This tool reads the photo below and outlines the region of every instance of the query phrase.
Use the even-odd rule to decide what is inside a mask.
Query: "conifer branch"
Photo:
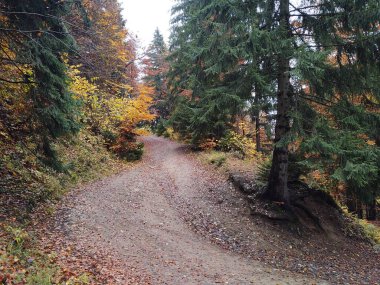
[[[1,81],[12,84],[30,84],[37,83],[32,81],[27,80],[21,81],[14,81],[2,78],[0,78],[0,82]]]

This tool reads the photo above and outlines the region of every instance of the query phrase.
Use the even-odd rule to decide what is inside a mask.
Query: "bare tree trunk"
[[[357,218],[362,219],[364,218],[363,213],[363,207],[362,203],[355,193],[355,192],[348,188],[346,191],[346,205],[348,209],[349,212],[357,216]],[[368,208],[366,205],[366,215],[368,215]]]
[[[253,118],[255,121],[255,133],[256,149],[259,153],[261,151],[261,147],[260,128],[260,110],[258,106],[259,105],[259,101],[261,98],[261,92],[260,92],[258,87],[255,84],[255,92],[254,103],[253,101],[254,107]]]
[[[359,219],[363,219],[363,210],[361,201],[357,199],[356,203],[357,207],[356,212],[357,216]]]
[[[372,221],[376,220],[377,216],[376,205],[376,197],[374,192],[374,196],[371,201],[367,206],[366,217],[367,220],[372,220]]]
[[[355,199],[352,192],[351,193],[350,189],[347,189],[346,192],[346,205],[348,209],[348,212],[352,213],[356,212],[356,204]]]
[[[255,123],[256,127],[255,125],[256,141],[256,150],[259,152],[261,152],[261,145],[260,128],[260,124],[259,111],[257,115],[255,118]]]
[[[279,55],[278,64],[278,84],[277,107],[277,115],[275,131],[275,144],[273,153],[272,166],[269,179],[267,194],[268,198],[278,201],[289,203],[288,176],[288,149],[286,145],[280,146],[276,144],[290,132],[290,118],[289,113],[290,107],[290,94],[289,90],[290,84],[290,60],[285,50]],[[287,39],[291,36],[289,22],[289,0],[280,0],[280,27],[284,32]]]

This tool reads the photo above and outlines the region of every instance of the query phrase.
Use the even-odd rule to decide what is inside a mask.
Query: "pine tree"
[[[258,1],[198,1],[182,0],[174,9],[174,22],[172,38],[170,83],[174,92],[184,95],[177,110],[186,110],[186,118],[181,118],[181,125],[196,139],[221,135],[233,120],[236,110],[241,109],[254,92],[258,99],[268,97],[276,106],[275,144],[267,194],[270,199],[289,203],[288,177],[289,157],[289,144],[298,137],[303,143],[302,148],[316,154],[319,165],[327,156],[338,172],[330,175],[345,181],[349,192],[358,193],[378,181],[378,145],[371,143],[378,141],[379,125],[379,81],[374,78],[379,78],[379,2],[375,0],[357,1],[304,1],[296,6],[287,0]],[[377,191],[368,190],[369,200],[374,201]],[[302,163],[311,163],[312,159],[307,157]],[[362,179],[369,174],[375,179]],[[322,105],[326,108],[324,112],[318,112]],[[180,114],[174,113],[173,118],[180,118]]]
[[[145,75],[144,79],[145,83],[154,88],[154,103],[152,107],[155,109],[160,117],[165,118],[169,115],[167,98],[167,92],[166,79],[168,68],[168,64],[166,60],[168,53],[167,47],[163,37],[157,27],[154,33],[153,40],[148,49],[144,62],[145,66],[144,71]]]
[[[3,0],[1,10],[7,20],[1,21],[0,32],[1,37],[8,45],[12,53],[16,55],[13,63],[21,73],[25,64],[31,68],[31,72],[23,74],[24,80],[19,84],[26,84],[30,85],[29,97],[34,110],[33,116],[37,125],[35,131],[42,138],[44,153],[49,156],[55,156],[50,146],[50,140],[62,135],[76,132],[79,127],[77,120],[77,106],[76,102],[68,91],[68,79],[66,73],[65,56],[73,52],[75,48],[75,43],[68,31],[66,23],[63,19],[71,10],[73,3],[66,1],[61,3],[53,0],[48,1],[42,0],[31,1],[23,0],[17,1]]]
[[[291,123],[294,119],[295,107],[303,100],[318,102],[324,104],[331,103],[329,110],[335,117],[342,111],[345,115],[336,119],[340,122],[347,121],[337,127],[347,133],[349,124],[352,132],[353,122],[347,123],[348,114],[358,111],[353,101],[347,106],[348,98],[354,94],[361,97],[364,92],[376,98],[379,85],[374,83],[373,76],[377,76],[378,72],[379,60],[377,55],[379,38],[378,27],[378,18],[375,11],[379,5],[378,1],[344,1],[303,2],[300,6],[296,7],[287,0],[278,0],[263,14],[271,15],[272,28],[264,30],[264,38],[276,39],[278,45],[262,49],[263,54],[276,54],[273,68],[278,75],[277,82],[278,86],[276,99],[277,109],[275,145],[273,155],[273,159],[267,194],[272,199],[288,202],[289,196],[287,187],[288,165],[288,146],[292,136],[297,135],[297,129],[291,129]],[[371,119],[371,125],[378,129],[378,114],[373,113],[366,113]],[[344,147],[336,143],[330,142],[336,150],[343,151]],[[337,64],[328,64],[329,58],[335,58]],[[355,136],[351,134],[345,138],[352,141]],[[348,159],[349,153],[345,152],[344,160]],[[357,122],[362,130],[365,124]],[[374,164],[367,160],[365,164],[369,166]],[[347,78],[357,79],[347,83]],[[275,11],[272,7],[279,7],[279,12]],[[305,92],[304,84],[308,86],[308,92]],[[309,119],[301,114],[301,120]],[[271,1],[262,1],[264,5]],[[359,161],[364,162],[364,156]],[[355,17],[351,12],[355,10]],[[342,61],[347,60],[347,65]],[[373,171],[377,168],[370,167]],[[354,188],[359,189],[357,184]]]
[[[231,126],[236,115],[244,106],[244,102],[252,97],[252,80],[247,79],[254,77],[257,73],[254,65],[247,63],[252,61],[251,53],[247,53],[247,42],[250,23],[241,19],[241,13],[247,13],[247,5],[234,3],[232,4],[228,1],[182,1],[173,9],[174,17],[174,24],[172,36],[170,61],[171,65],[169,80],[173,92],[181,95],[186,94],[191,96],[180,100],[180,104],[185,105],[176,110],[186,109],[192,112],[187,123],[187,132],[191,134],[194,142],[198,143],[207,138],[221,138]],[[180,114],[173,116],[179,118]]]
[[[332,177],[345,183],[348,196],[360,197],[367,203],[373,202],[379,194],[376,185],[379,180],[379,149],[375,142],[380,128],[380,119],[378,107],[380,84],[373,79],[379,76],[380,67],[379,48],[380,35],[378,26],[379,22],[378,12],[380,5],[379,1],[322,1],[316,5],[312,3],[299,7],[292,7],[294,13],[298,15],[298,22],[292,34],[303,42],[298,49],[298,65],[296,70],[307,84],[307,88],[298,88],[298,100],[302,99],[307,101],[309,105],[313,101],[316,109],[320,111],[315,117],[314,130],[305,135],[304,143],[309,151],[318,153],[318,160],[317,165],[329,161],[324,167],[330,170]],[[310,118],[302,114],[303,121]]]

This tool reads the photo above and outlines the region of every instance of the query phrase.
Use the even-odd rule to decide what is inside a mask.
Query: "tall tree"
[[[144,65],[144,82],[148,85],[154,88],[154,102],[152,106],[157,112],[160,117],[165,118],[169,115],[168,110],[166,99],[167,99],[167,85],[166,80],[168,68],[168,64],[166,60],[168,53],[167,47],[163,37],[157,27],[154,33],[153,39],[146,53],[146,57],[143,61]]]
[[[133,36],[129,33],[125,27],[125,22],[122,17],[120,3],[116,0],[83,0],[83,5],[87,21],[79,21],[83,16],[82,10],[78,9],[67,18],[71,23],[77,23],[69,26],[70,30],[77,43],[78,51],[75,56],[70,58],[70,63],[76,65],[80,65],[79,70],[89,79],[95,79],[100,88],[109,96],[127,96],[135,95],[132,90],[137,89],[137,84],[138,70],[135,64],[136,56],[136,44]]]
[[[276,133],[272,164],[267,193],[270,198],[288,203],[289,195],[287,187],[288,165],[288,146],[292,136],[299,134],[296,128],[291,129],[291,123],[295,121],[294,113],[302,100],[316,101],[322,104],[331,103],[330,111],[335,117],[343,111],[347,116],[347,106],[343,107],[352,94],[358,94],[369,93],[373,96],[378,96],[379,85],[374,83],[372,79],[374,74],[378,74],[379,59],[376,55],[378,48],[379,35],[378,30],[379,19],[372,10],[379,7],[379,1],[363,1],[359,3],[355,1],[320,1],[316,3],[312,1],[305,1],[296,6],[286,0],[273,1],[274,3],[264,15],[271,15],[272,28],[267,31],[268,36],[277,41],[277,46],[271,49],[263,48],[262,53],[270,52],[277,55],[274,67],[278,74],[276,103],[277,103]],[[373,126],[378,125],[378,116],[372,112],[366,114],[372,117]],[[331,57],[336,59],[336,64],[328,64]],[[337,128],[347,130],[347,122]],[[344,78],[357,78],[348,84]],[[308,86],[308,93],[305,97],[304,84]],[[350,160],[347,152],[343,160]],[[301,114],[300,120],[309,120]],[[336,150],[343,146],[335,143]],[[343,58],[348,59],[347,64],[342,63]],[[356,107],[352,106],[351,111],[355,112]],[[263,1],[263,6],[271,1]],[[362,129],[366,124],[360,123]],[[355,16],[350,12],[355,10]],[[347,119],[342,117],[338,121]],[[367,159],[366,163],[372,165]],[[278,11],[272,7],[278,7]]]
[[[280,142],[290,133],[290,118],[291,100],[290,71],[290,62],[292,55],[292,41],[290,41],[292,34],[291,34],[289,6],[289,0],[279,0],[279,14],[278,33],[277,33],[279,42],[281,42],[282,50],[278,53],[277,58],[278,77],[277,80],[277,112],[275,132],[275,144],[273,153],[272,166],[270,173],[267,193],[271,199],[289,203],[288,178],[288,147],[286,143]]]
[[[174,9],[174,23],[172,36],[170,61],[172,66],[169,75],[171,91],[182,96],[179,104],[178,111],[186,109],[189,122],[180,122],[179,125],[186,126],[186,132],[191,134],[194,142],[199,143],[205,138],[211,138],[218,139],[224,135],[233,122],[235,115],[244,107],[244,101],[251,97],[253,88],[252,80],[244,80],[257,76],[256,66],[252,68],[252,52],[247,53],[249,36],[247,32],[252,24],[248,17],[243,20],[242,15],[248,16],[248,3],[232,3],[228,1],[180,1]],[[182,121],[181,114],[176,112],[173,117],[175,124],[177,118]]]
[[[332,176],[344,180],[350,191],[358,192],[379,179],[363,181],[364,173],[373,177],[378,171],[378,147],[372,144],[376,139],[379,127],[379,81],[374,79],[379,76],[379,4],[378,0],[354,1],[304,1],[296,5],[287,0],[258,1],[198,1],[182,0],[174,9],[174,22],[172,38],[172,67],[170,75],[172,90],[178,94],[192,95],[190,99],[182,99],[187,105],[177,109],[187,115],[182,118],[174,113],[173,118],[181,118],[181,124],[196,137],[215,136],[233,121],[234,105],[240,109],[253,92],[271,97],[276,106],[275,144],[268,186],[267,196],[271,199],[289,203],[288,179],[289,145],[297,136],[309,152],[318,153],[317,158],[321,163],[329,150],[330,163],[334,157],[332,149],[341,155],[335,163],[337,171]],[[309,117],[313,104],[326,107],[326,112],[315,112],[317,116]],[[324,123],[324,131],[316,124],[306,123],[314,117]],[[344,144],[340,139],[343,135],[349,143]],[[307,163],[313,159],[305,153]],[[360,147],[359,151],[354,151],[355,145]],[[309,113],[303,113],[307,108]]]
[[[15,66],[17,77],[0,79],[7,84],[23,84],[28,86],[28,99],[31,103],[33,110],[30,114],[35,123],[28,123],[31,127],[38,131],[43,142],[43,149],[46,155],[52,156],[53,152],[50,146],[50,138],[55,138],[64,134],[72,133],[78,130],[76,102],[68,90],[68,79],[66,73],[65,56],[74,52],[75,48],[74,40],[68,32],[66,23],[62,18],[73,10],[73,3],[67,1],[63,2],[39,0],[35,1],[13,1],[3,0],[0,5],[2,17],[0,23],[1,50],[1,64]]]

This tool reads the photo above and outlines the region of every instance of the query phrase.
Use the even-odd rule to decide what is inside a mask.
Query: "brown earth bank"
[[[280,221],[252,215],[251,206],[244,194],[237,190],[225,175],[200,162],[187,146],[150,135],[141,139],[145,144],[145,154],[143,160],[125,171],[76,190],[66,197],[56,213],[55,218],[40,234],[40,246],[57,251],[57,262],[71,266],[73,273],[80,268],[98,276],[93,283],[104,284],[380,284],[379,254],[367,243],[340,235],[328,235],[319,231],[299,231],[287,227]]]

